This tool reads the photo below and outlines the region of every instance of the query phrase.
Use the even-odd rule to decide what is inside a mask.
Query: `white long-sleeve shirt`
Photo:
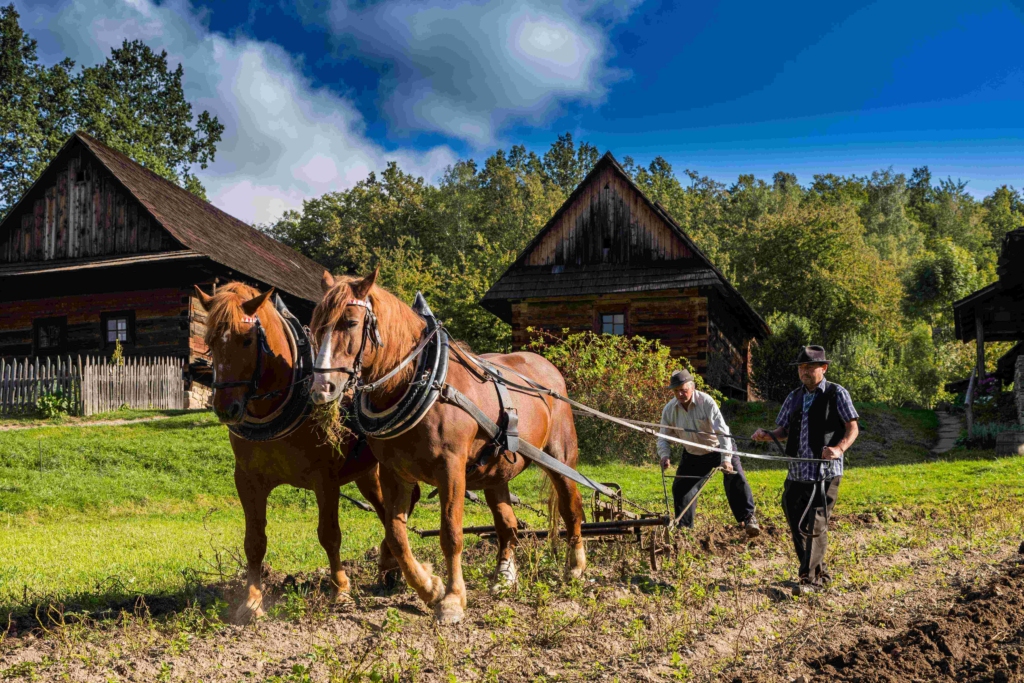
[[[722,435],[730,435],[731,433],[717,404],[711,396],[701,391],[695,391],[688,410],[684,408],[674,396],[664,407],[660,421],[663,426],[659,433],[714,447],[720,447],[730,450],[736,449],[730,436],[716,436],[715,433]],[[671,442],[658,438],[657,443],[657,451],[660,459],[667,459],[670,455]],[[686,445],[685,449],[689,453],[700,455],[712,452],[702,448]],[[730,461],[731,455],[722,453],[722,462]],[[682,431],[668,427],[678,427],[694,431]],[[702,434],[694,432],[706,432]]]

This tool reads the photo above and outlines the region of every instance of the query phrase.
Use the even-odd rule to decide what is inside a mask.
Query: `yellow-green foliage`
[[[673,370],[687,369],[693,372],[698,389],[709,393],[721,404],[721,394],[708,386],[685,358],[671,358],[669,348],[657,341],[642,338],[590,333],[573,334],[561,339],[537,333],[528,348],[546,357],[562,372],[571,398],[614,416],[651,422],[659,422],[662,408],[673,396],[666,387]],[[589,417],[579,416],[576,421],[581,457],[585,461],[612,459],[634,462],[649,461],[653,456],[654,442],[650,436]]]

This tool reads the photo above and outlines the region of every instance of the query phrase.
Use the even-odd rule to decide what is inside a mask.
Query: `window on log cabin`
[[[67,322],[66,317],[37,319],[33,323],[34,355],[41,356],[60,355],[65,351]]]
[[[113,347],[119,340],[124,345],[133,344],[135,339],[135,318],[134,311],[123,311],[117,312],[105,313],[101,315],[101,327],[105,346]]]
[[[625,335],[625,313],[607,313],[601,315],[601,330],[602,334]]]

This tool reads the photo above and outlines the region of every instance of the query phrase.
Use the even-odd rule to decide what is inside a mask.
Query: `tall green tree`
[[[76,71],[75,63],[67,59],[47,68],[38,61],[36,42],[21,29],[18,12],[11,5],[0,8],[0,216],[4,215],[36,179],[74,130],[84,130],[164,177],[203,197],[206,193],[193,172],[194,167],[205,168],[213,159],[225,127],[205,110],[195,116],[182,88],[183,67],[169,68],[166,52],[157,53],[140,41],[127,41],[113,50],[105,62]]]
[[[0,218],[25,193],[74,128],[75,122],[73,61],[66,59],[48,68],[39,63],[37,57],[37,43],[21,30],[18,14],[13,5],[0,8]]]
[[[543,173],[550,182],[557,186],[566,197],[570,194],[599,160],[600,154],[596,147],[586,142],[581,142],[578,147],[575,145],[572,134],[568,132],[558,136],[557,140],[543,156],[542,167]]]
[[[166,50],[158,53],[140,41],[124,41],[120,48],[115,48],[103,64],[85,68],[78,80],[76,103],[77,125],[156,173],[205,198],[205,190],[191,170],[195,164],[204,169],[213,159],[225,127],[205,110],[193,119],[192,106],[185,97],[182,82],[184,71],[180,63],[173,71],[168,66]]]

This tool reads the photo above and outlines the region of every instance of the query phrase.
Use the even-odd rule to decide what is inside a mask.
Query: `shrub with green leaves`
[[[46,419],[59,419],[65,417],[70,414],[72,408],[70,398],[65,395],[63,389],[57,388],[54,392],[44,395],[37,400],[36,405],[36,409],[40,416]]]
[[[672,371],[686,368],[695,374],[697,388],[708,393],[720,404],[722,395],[707,385],[685,358],[670,357],[670,349],[657,341],[643,338],[587,333],[572,334],[563,339],[529,330],[535,336],[527,348],[546,357],[563,373],[570,398],[603,412],[622,418],[652,422],[659,422],[663,405],[673,397],[666,387]],[[591,462],[610,459],[635,463],[653,461],[655,441],[651,436],[605,421],[582,415],[575,419],[582,460]]]

